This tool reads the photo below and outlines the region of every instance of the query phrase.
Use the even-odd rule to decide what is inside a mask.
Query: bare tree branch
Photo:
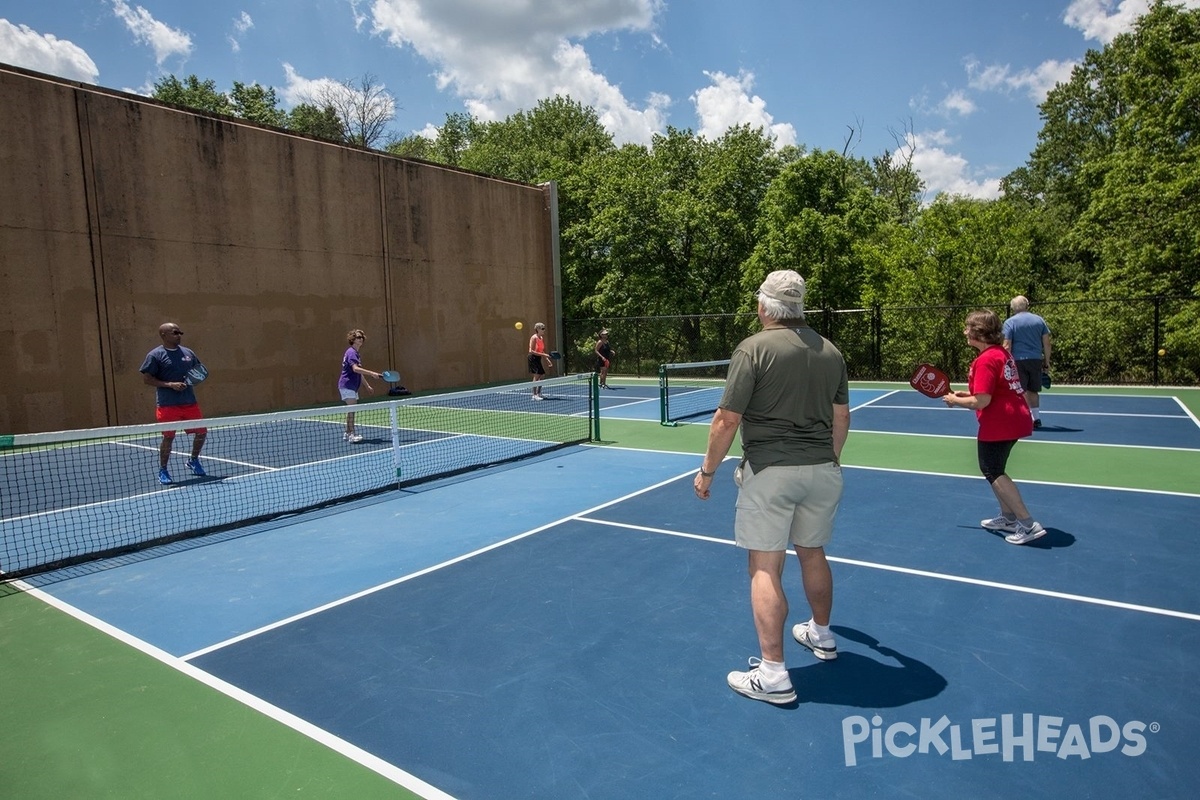
[[[335,83],[322,83],[312,94],[310,102],[318,107],[332,107],[342,124],[348,142],[366,147],[372,147],[385,138],[388,124],[394,119],[396,107],[395,100],[382,83],[373,74],[365,73],[358,78]]]

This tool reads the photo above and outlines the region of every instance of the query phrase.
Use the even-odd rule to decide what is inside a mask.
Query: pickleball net
[[[711,413],[716,410],[724,389],[730,359],[711,361],[663,364],[659,368],[660,424],[670,426],[689,418]]]
[[[152,424],[85,430],[0,436],[0,580],[11,579],[311,510],[336,503],[516,461],[591,440],[597,413],[595,378],[589,373],[541,381],[542,401],[533,401],[529,382],[478,390],[385,400],[355,406],[355,431],[362,441],[345,440],[346,406],[207,419],[199,422]],[[184,426],[208,428],[200,462],[208,476],[195,476],[187,466],[193,436],[179,430],[167,465],[174,483],[159,485],[159,449],[163,432]]]

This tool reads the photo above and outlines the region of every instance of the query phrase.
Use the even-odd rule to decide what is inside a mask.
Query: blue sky
[[[868,158],[887,150],[909,152],[927,185],[927,199],[942,191],[979,197],[996,197],[1000,178],[1027,161],[1041,126],[1037,106],[1057,81],[1066,79],[1088,49],[1100,48],[1144,13],[1149,0],[571,0],[84,0],[0,0],[0,61],[97,85],[145,94],[162,74],[197,75],[228,91],[234,80],[273,86],[287,108],[336,82],[373,75],[395,102],[394,135],[409,135],[442,123],[447,113],[467,111],[482,119],[499,119],[555,94],[566,94],[594,108],[617,141],[646,143],[669,125],[715,138],[735,123],[762,125],[781,143],[842,151],[853,128],[852,152]],[[1200,0],[1177,0],[1181,6],[1198,7]]]

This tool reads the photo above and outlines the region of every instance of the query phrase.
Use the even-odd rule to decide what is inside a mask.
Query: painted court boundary
[[[14,582],[21,590],[66,614],[131,647],[177,671],[286,726],[427,800],[455,800],[454,797],[360,748],[292,714],[206,672],[67,603],[61,601],[46,592],[19,582]]]

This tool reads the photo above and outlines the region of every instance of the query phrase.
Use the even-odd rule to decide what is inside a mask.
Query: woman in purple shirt
[[[355,329],[347,333],[348,348],[343,357],[338,385],[340,396],[343,402],[348,405],[354,405],[358,402],[360,385],[365,385],[367,390],[373,392],[372,386],[365,380],[364,376],[371,376],[382,380],[382,374],[364,368],[360,362],[359,351],[366,338],[363,330]],[[351,443],[361,442],[363,437],[355,433],[355,414],[351,412],[347,414],[344,440]]]

